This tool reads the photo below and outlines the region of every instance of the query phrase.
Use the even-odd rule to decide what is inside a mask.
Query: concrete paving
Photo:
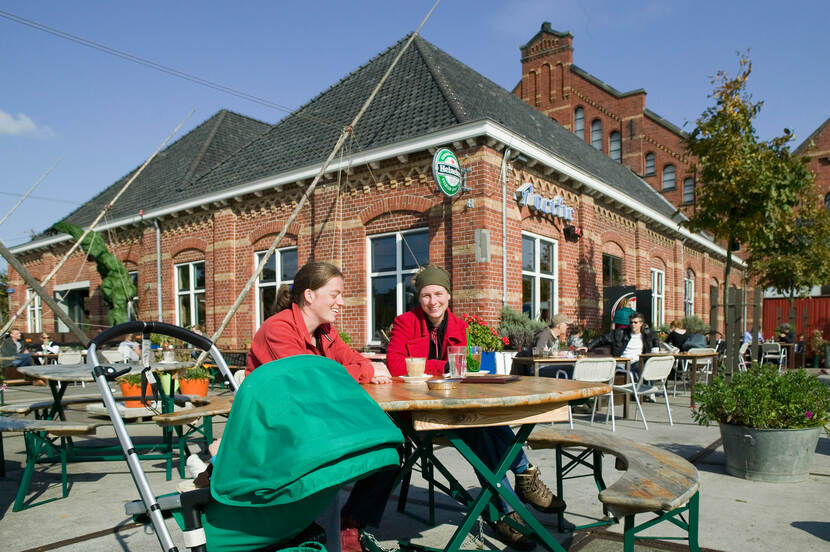
[[[699,427],[690,418],[688,394],[680,394],[671,401],[675,425],[668,425],[664,403],[644,404],[650,430],[645,432],[641,420],[617,420],[617,435],[659,446],[690,459],[696,458],[701,480],[700,544],[706,549],[731,551],[830,550],[830,438],[821,436],[808,480],[800,483],[763,483],[747,481],[725,474],[723,449],[714,445],[719,437],[718,427]],[[161,549],[151,527],[137,526],[124,512],[124,504],[139,497],[125,461],[69,464],[70,496],[18,512],[11,511],[25,453],[23,436],[16,434],[4,434],[6,478],[0,478],[0,550],[9,551],[109,551],[113,550],[150,551]],[[443,547],[461,519],[461,511],[453,500],[438,493],[438,524],[432,527],[409,516],[397,513],[394,499],[389,502],[382,526],[372,531],[383,548],[394,549],[398,538],[407,538],[416,543]],[[591,478],[565,482],[565,498],[568,504],[567,519],[578,525],[600,519],[603,513]],[[60,466],[39,465],[26,503],[60,497]],[[591,551],[622,550],[622,544],[612,537],[622,532],[618,526],[609,527],[610,537],[603,536],[606,530],[574,535],[571,549]],[[175,473],[171,481],[165,481],[163,461],[141,462],[155,494],[173,492],[180,481]],[[469,489],[479,487],[472,471],[454,449],[439,449],[438,455]],[[532,450],[527,453],[551,488],[555,487],[553,450]],[[464,548],[504,549],[486,526],[478,523]],[[41,400],[50,397],[47,387],[11,387],[6,393],[6,402]],[[426,516],[426,485],[415,472],[408,510],[415,515]],[[128,428],[136,443],[159,433],[153,423],[131,423]],[[571,536],[555,534],[555,517],[541,514],[538,518],[564,543]],[[611,460],[605,463],[606,482],[610,484],[619,476]],[[185,550],[180,530],[170,521],[169,529],[180,550]],[[99,427],[96,438],[115,441],[111,426]],[[70,387],[67,395],[96,393],[96,388]],[[88,419],[82,406],[68,414],[70,419]],[[576,414],[576,426],[588,425],[588,414]],[[670,525],[652,534],[679,535]],[[215,424],[215,432],[220,435],[224,426],[221,420]],[[594,425],[611,431],[601,419]]]

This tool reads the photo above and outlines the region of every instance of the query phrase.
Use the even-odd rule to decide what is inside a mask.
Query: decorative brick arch
[[[172,257],[174,258],[186,251],[190,250],[194,250],[204,254],[207,248],[207,243],[200,238],[188,237],[180,240],[176,243],[172,251]]]
[[[272,221],[256,228],[248,234],[249,242],[253,247],[260,240],[267,236],[277,236],[282,230],[285,224],[281,221]],[[286,234],[296,238],[300,231],[300,225],[295,220],[289,227]]]
[[[428,212],[433,206],[433,202],[426,198],[410,195],[404,195],[379,199],[369,205],[359,213],[359,217],[364,225],[379,216],[390,212],[401,211],[406,211],[422,213]]]
[[[651,257],[650,268],[654,268],[666,272],[668,267],[668,263],[659,255],[655,255]]]
[[[602,245],[602,253],[608,254],[625,259],[625,249],[616,241],[613,239],[619,237],[619,233],[611,232],[606,232],[601,235]]]

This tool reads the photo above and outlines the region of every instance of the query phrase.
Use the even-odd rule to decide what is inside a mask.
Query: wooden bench
[[[55,404],[53,400],[41,400],[43,401],[12,403],[0,406],[0,414],[11,414],[19,416],[25,416],[34,412],[36,419],[49,419],[52,408]],[[103,400],[100,395],[85,395],[63,398],[60,402],[61,410],[69,406],[83,404],[101,403]],[[198,396],[176,394],[173,398],[176,405],[183,405],[189,402],[199,405],[207,403],[209,400]],[[113,398],[118,402],[130,400],[141,400],[141,396],[130,396],[114,395]]]
[[[696,468],[680,456],[654,446],[615,436],[605,431],[584,429],[568,430],[537,426],[527,441],[527,445],[535,449],[556,449],[557,475],[557,493],[563,497],[563,479],[593,476],[599,490],[599,499],[612,519],[576,528],[584,528],[618,522],[614,518],[624,518],[624,548],[626,552],[633,552],[638,533],[667,520],[687,532],[687,537],[659,537],[666,540],[688,540],[690,551],[699,551],[698,536],[699,501],[699,476]],[[606,486],[602,477],[602,453],[612,454],[617,460],[617,469],[624,469],[625,473],[610,486]],[[655,514],[653,519],[635,526],[634,515],[648,512]],[[578,466],[590,467],[593,473],[568,476],[571,471]],[[564,450],[566,448],[582,448],[581,452],[573,454]],[[563,525],[563,518],[560,514],[560,531]],[[569,460],[563,464],[563,457]]]
[[[205,448],[213,441],[212,426],[212,417],[218,415],[226,415],[230,412],[233,400],[232,396],[225,397],[212,397],[199,401],[194,397],[194,404],[200,404],[192,408],[187,408],[177,411],[153,416],[152,420],[163,428],[171,427],[175,428],[178,435],[177,446],[179,457],[179,473],[181,477],[185,478],[185,461],[189,453],[187,443],[204,438]],[[204,418],[202,425],[192,425],[201,418]],[[190,426],[190,430],[184,431],[183,426]]]
[[[25,419],[0,416],[0,476],[5,477],[5,460],[2,439],[2,433],[11,432],[24,432],[26,451],[26,463],[18,485],[13,511],[17,511],[57,499],[49,499],[34,504],[24,505],[24,501],[29,487],[36,462],[41,461],[61,462],[62,499],[68,495],[68,488],[66,468],[67,458],[67,452],[66,441],[67,437],[94,434],[99,424],[88,422],[75,422]],[[41,460],[41,456],[48,456],[52,457]]]

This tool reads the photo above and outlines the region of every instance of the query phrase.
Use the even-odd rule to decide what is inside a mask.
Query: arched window
[[[694,203],[694,182],[693,178],[689,177],[689,178],[684,179],[683,186],[683,203]]]
[[[694,285],[695,273],[691,268],[687,270],[686,276],[684,279],[684,316],[688,317],[694,315]]]
[[[584,141],[584,109],[581,107],[577,107],[574,113],[574,134]]]
[[[609,155],[612,160],[619,162],[621,161],[621,136],[618,131],[614,131],[610,133],[609,142]]]
[[[663,190],[671,190],[675,189],[675,168],[673,164],[669,164],[664,166],[662,178],[662,186]]]
[[[655,157],[653,153],[647,153],[645,157],[645,169],[644,176],[653,176],[655,173]]]
[[[601,120],[596,119],[592,122],[591,129],[591,142],[592,146],[601,151],[602,149],[602,125]]]

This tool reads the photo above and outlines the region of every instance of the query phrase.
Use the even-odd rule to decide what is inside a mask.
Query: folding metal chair
[[[575,361],[572,380],[578,381],[613,384],[616,371],[616,362],[614,358],[580,358]],[[610,414],[612,431],[615,431],[614,401],[613,391],[607,394],[609,404],[606,416],[606,424]],[[596,397],[593,403],[591,420],[591,424],[593,424],[597,407],[597,403],[600,397]],[[572,405],[568,404],[568,409],[570,429],[573,429]]]
[[[634,396],[638,411],[643,418],[645,429],[649,430],[641,405],[640,396],[657,392],[662,392],[665,401],[668,418],[671,426],[673,424],[666,386],[666,381],[674,364],[674,360],[672,356],[667,355],[648,358],[642,369],[639,381],[635,382],[629,370],[629,383],[622,385],[613,385],[614,389]],[[653,382],[657,382],[658,386]]]

